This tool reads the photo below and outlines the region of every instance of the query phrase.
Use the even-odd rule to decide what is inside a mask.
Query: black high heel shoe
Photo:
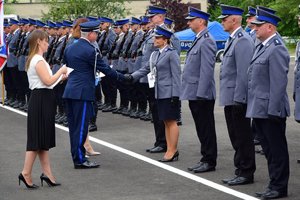
[[[21,172],[18,177],[19,182],[19,186],[21,181],[22,181],[28,189],[37,189],[38,187],[38,186],[34,184],[30,185],[27,183],[23,175],[22,174]]]
[[[40,177],[41,181],[41,185],[43,186],[43,181],[44,181],[49,185],[47,186],[53,187],[62,185],[61,184],[56,182],[52,182],[46,175],[42,173]]]
[[[178,161],[179,157],[179,151],[176,151],[174,155],[173,154],[172,158],[168,159],[163,158],[157,161],[164,162],[169,162]]]

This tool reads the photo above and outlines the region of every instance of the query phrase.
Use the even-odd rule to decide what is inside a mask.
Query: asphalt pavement
[[[191,166],[200,160],[200,147],[191,114],[186,101],[182,102],[182,112],[183,124],[180,128],[179,149],[180,154],[179,161],[167,164],[167,165],[156,162],[164,154],[150,154],[145,152],[146,148],[153,146],[154,138],[153,124],[147,122],[122,116],[99,112],[97,121],[98,131],[91,133],[93,147],[96,151],[100,151],[101,155],[90,159],[100,163],[101,167],[97,169],[77,170],[73,168],[70,152],[69,136],[65,129],[59,126],[56,130],[56,147],[50,150],[50,156],[52,169],[57,181],[62,183],[62,186],[53,188],[45,186],[33,191],[26,189],[24,185],[19,186],[17,177],[23,167],[26,144],[26,116],[22,113],[17,113],[1,106],[0,113],[0,200],[39,199],[45,200],[62,199],[71,200],[76,199],[93,200],[97,199],[106,200],[192,200],[204,199],[217,200],[251,199],[255,192],[264,190],[269,181],[266,160],[263,155],[256,155],[256,161],[257,169],[255,173],[255,182],[249,185],[230,187],[221,183],[221,179],[232,177],[234,172],[233,159],[233,150],[227,132],[223,108],[218,106],[218,96],[215,107],[215,115],[218,150],[218,162],[216,171],[202,174],[194,174],[187,171],[187,167]],[[300,187],[300,164],[297,164],[297,159],[300,159],[300,124],[296,123],[293,116],[294,103],[292,99],[294,61],[291,61],[288,88],[292,115],[287,121],[287,135],[290,157],[290,170],[289,195],[287,199],[294,200],[300,199],[299,191]],[[32,173],[34,183],[40,185],[39,177],[42,172],[37,158]],[[219,64],[216,65],[215,75],[218,95],[219,81]]]

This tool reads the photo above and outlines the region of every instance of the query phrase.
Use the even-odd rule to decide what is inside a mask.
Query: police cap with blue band
[[[100,19],[101,23],[109,22],[107,23],[114,23],[114,22],[111,18],[105,17],[101,17],[101,21]]]
[[[19,21],[19,25],[24,25],[29,24],[29,20],[24,18],[21,18]]]
[[[142,16],[141,19],[141,25],[145,25],[149,23],[149,18],[146,16]]]
[[[73,25],[73,23],[71,21],[67,20],[63,20],[63,26],[66,27],[72,27]]]
[[[86,18],[90,21],[97,21],[98,19],[98,17],[90,16],[89,16]]]
[[[13,24],[18,25],[19,23],[19,21],[14,19],[10,18],[9,23],[9,25],[15,25]]]
[[[63,23],[61,22],[56,22],[56,27],[58,28],[62,28],[63,27]]]
[[[171,19],[166,17],[164,21],[164,23],[168,25],[173,25],[171,24],[175,21]]]
[[[260,9],[268,12],[274,14],[276,13],[276,10],[273,10],[273,9],[262,6],[257,6],[257,9]]]
[[[120,26],[122,26],[130,22],[130,20],[128,19],[119,19],[121,20],[116,20],[115,25]]]
[[[153,36],[158,37],[165,37],[169,39],[170,39],[173,34],[172,32],[159,26],[157,26],[155,30],[155,35]]]
[[[56,28],[56,24],[50,20],[48,20],[47,23],[48,27],[51,28]]]
[[[130,24],[140,24],[141,22],[141,20],[135,17],[132,17],[130,21]]]
[[[98,20],[96,21],[90,21],[82,23],[78,26],[80,26],[82,32],[99,32],[100,25],[100,21]]]
[[[35,27],[36,23],[36,20],[32,19],[33,18],[28,18],[29,22],[29,25],[34,25]]]
[[[222,19],[223,19],[231,15],[237,15],[242,16],[244,11],[244,10],[238,7],[231,6],[222,4],[219,6],[221,6],[221,10],[222,12],[220,16],[217,18]]]
[[[244,16],[248,17],[252,16],[256,16],[256,9],[254,7],[248,6],[248,13]]]
[[[251,22],[253,24],[257,25],[261,25],[266,23],[270,23],[276,26],[278,26],[278,22],[282,20],[277,16],[271,13],[261,9],[257,9],[257,16],[255,21]]]
[[[45,23],[39,20],[36,20],[36,26],[41,27],[45,27],[47,25]]]
[[[188,10],[189,10],[188,15],[185,19],[189,20],[197,18],[201,18],[208,21],[208,20],[210,16],[211,15],[198,9],[193,7],[189,7]]]
[[[163,8],[155,6],[149,6],[147,11],[147,15],[148,17],[152,17],[158,14],[166,14],[167,10]]]

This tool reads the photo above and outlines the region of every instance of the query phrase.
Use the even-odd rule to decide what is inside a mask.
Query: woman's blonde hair
[[[73,30],[72,37],[76,39],[79,39],[81,37],[81,33],[80,26],[78,26],[82,23],[89,21],[87,18],[78,18],[76,21],[75,25],[73,26]]]
[[[29,54],[26,63],[26,71],[28,70],[31,60],[36,53],[37,55],[38,49],[39,51],[38,44],[38,40],[42,40],[41,41],[46,39],[48,42],[48,35],[45,31],[39,30],[34,30],[29,36],[28,40],[29,46]]]

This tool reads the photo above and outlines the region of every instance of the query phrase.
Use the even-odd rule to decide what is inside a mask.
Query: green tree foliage
[[[110,17],[115,19],[124,17],[130,13],[125,7],[125,0],[68,0],[64,1],[58,0],[43,0],[49,7],[49,13],[43,13],[43,19],[45,20],[50,19],[55,21],[65,19],[73,19],[79,16],[103,16]]]
[[[269,7],[277,11],[277,13],[276,13],[282,20],[279,24],[278,29],[279,33],[284,36],[296,36],[300,35],[300,31],[297,25],[297,20],[296,16],[300,13],[298,6],[300,4],[299,0],[246,0],[240,1],[242,0],[208,0],[209,6],[208,11],[211,15],[211,20],[215,20],[220,21],[216,18],[221,14],[221,10],[219,4],[223,4],[235,6],[239,7],[245,10],[246,14],[248,10],[248,6],[251,6],[256,7],[256,5],[259,5]]]

